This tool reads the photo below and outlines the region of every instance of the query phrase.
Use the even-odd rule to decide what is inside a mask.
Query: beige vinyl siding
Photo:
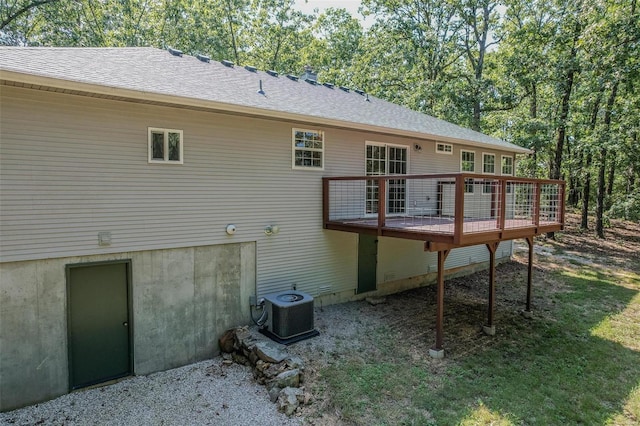
[[[168,108],[39,92],[23,89],[3,88],[2,117],[1,219],[2,261],[10,261],[253,241],[257,241],[258,285],[262,293],[296,284],[299,289],[315,294],[328,284],[334,292],[352,287],[355,280],[356,236],[322,230],[321,171],[291,170],[291,124]],[[148,164],[147,127],[176,128],[184,131],[184,165]],[[112,232],[112,245],[105,247],[98,246],[97,233],[103,231]],[[264,235],[264,227],[270,224],[280,225],[280,234],[270,237]],[[235,223],[239,230],[232,238],[223,231],[228,223]]]
[[[291,169],[291,128],[308,128],[309,123],[292,123],[84,97],[3,86],[0,108],[0,208],[0,261],[4,262],[256,241],[258,294],[263,294],[293,287],[314,294],[354,289],[357,281],[357,235],[322,229],[322,176],[364,175],[365,140],[412,147],[414,142],[408,138],[374,135],[364,132],[320,127],[325,133],[325,171]],[[184,133],[184,164],[148,164],[147,127],[179,129]],[[433,143],[422,141],[423,151],[410,153],[410,173],[442,173],[459,171],[459,146],[454,146],[453,156],[435,155]],[[98,246],[98,232],[111,232],[111,246]],[[279,225],[280,233],[269,237],[263,233],[266,225]],[[237,225],[237,233],[229,237],[225,232],[226,224]],[[413,257],[430,257],[420,250]],[[389,254],[389,262],[398,256]]]

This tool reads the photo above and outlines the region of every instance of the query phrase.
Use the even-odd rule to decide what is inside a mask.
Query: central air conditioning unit
[[[320,334],[314,328],[314,322],[313,297],[305,293],[293,290],[289,290],[264,296],[267,319],[264,326],[260,331],[267,336],[280,343],[287,344],[293,343]]]

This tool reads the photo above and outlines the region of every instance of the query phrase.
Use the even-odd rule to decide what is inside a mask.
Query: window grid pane
[[[156,132],[152,132],[152,158],[155,160],[164,160],[164,133]]]
[[[180,161],[180,134],[173,132],[169,132],[168,145],[168,156],[169,161]]]
[[[313,168],[322,168],[323,164],[324,132],[305,130],[294,130],[294,138],[293,142],[294,148],[294,166],[298,167]]]
[[[474,152],[466,151],[462,151],[461,156],[462,160],[461,169],[462,167],[462,172],[474,172],[475,170],[475,154]]]
[[[491,173],[491,174],[495,173],[495,155],[491,154],[484,154],[483,157],[483,172],[486,173]]]

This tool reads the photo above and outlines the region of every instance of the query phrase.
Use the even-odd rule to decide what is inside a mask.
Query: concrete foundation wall
[[[229,327],[250,323],[248,297],[255,293],[256,274],[255,243],[244,243],[43,260],[0,263],[0,410],[4,411],[55,397],[68,392],[67,319],[67,304],[65,265],[83,263],[131,259],[132,271],[132,318],[134,374],[148,374],[209,358],[218,353],[217,338]]]

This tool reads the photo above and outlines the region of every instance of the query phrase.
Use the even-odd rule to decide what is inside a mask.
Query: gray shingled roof
[[[44,48],[0,47],[0,71],[9,71],[21,75],[43,77],[57,81],[78,83],[149,94],[171,96],[177,104],[190,100],[196,100],[205,107],[207,102],[217,105],[214,109],[220,109],[220,104],[228,105],[231,111],[236,107],[243,107],[258,115],[266,116],[278,113],[296,114],[310,122],[330,123],[343,127],[373,126],[390,134],[421,135],[426,138],[486,145],[517,152],[529,152],[524,148],[374,97],[309,83],[301,80],[294,81],[282,75],[275,77],[263,71],[252,72],[240,66],[228,67],[216,61],[205,62],[188,55],[176,56],[167,51],[154,48]],[[258,94],[260,79],[265,95]],[[2,73],[2,80],[7,79],[7,73]]]

